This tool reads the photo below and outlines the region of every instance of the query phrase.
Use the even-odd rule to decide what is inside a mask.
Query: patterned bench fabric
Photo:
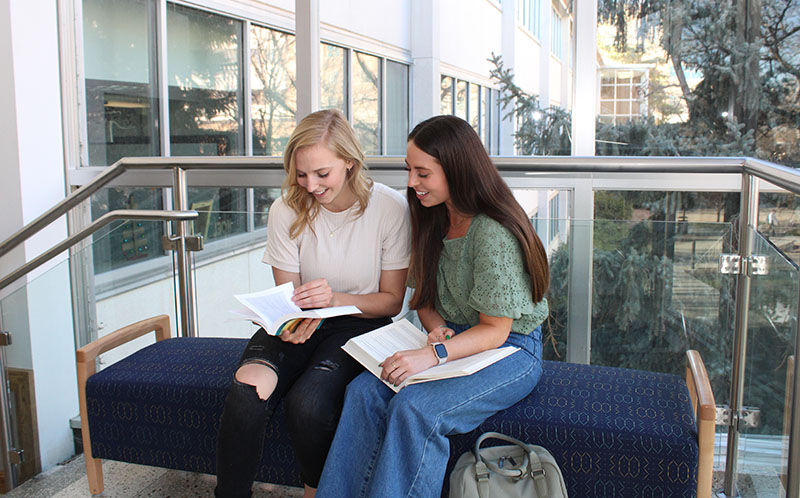
[[[563,470],[569,495],[581,497],[693,497],[696,489],[697,435],[685,382],[677,376],[632,370],[545,361],[542,379],[532,394],[518,404],[494,416],[470,434],[451,436],[451,458],[447,474],[462,453],[469,450],[480,432],[494,430],[548,448]],[[214,474],[216,437],[224,399],[246,339],[182,338],[158,342],[93,375],[87,383],[87,400],[93,455],[99,458]],[[258,481],[297,486],[302,485],[279,407],[268,430]]]
[[[159,342],[143,349],[91,376],[86,387],[93,457],[181,470],[216,474],[216,441],[223,404],[241,354],[248,341],[243,339],[203,338],[178,338]],[[267,431],[261,469],[257,477],[258,481],[297,486],[302,485],[292,449],[283,426],[282,406],[277,410]]]
[[[673,375],[625,369],[545,361],[543,368],[543,376],[531,395],[514,406],[488,419],[472,433],[451,437],[451,456],[456,457],[471,449],[479,434],[486,431],[495,431],[511,435],[523,441],[543,446],[551,452],[562,470],[569,496],[631,498],[656,497],[694,497],[696,493],[696,478],[698,453],[697,434],[687,387],[682,378]],[[451,458],[448,474],[455,461]]]

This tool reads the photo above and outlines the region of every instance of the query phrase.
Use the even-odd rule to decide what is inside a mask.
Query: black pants
[[[254,386],[242,383],[234,379],[226,399],[219,429],[217,447],[217,487],[214,494],[219,498],[250,497],[252,485],[260,465],[266,428],[277,405],[283,398],[289,435],[297,458],[304,483],[312,488],[317,486],[340,416],[346,385],[364,369],[340,347],[351,338],[391,322],[390,318],[370,319],[345,316],[326,319],[317,331],[303,344],[286,343],[260,329],[250,340],[240,360],[240,366],[249,363],[263,363],[274,369],[278,375],[278,382],[274,392],[266,401],[260,399]]]

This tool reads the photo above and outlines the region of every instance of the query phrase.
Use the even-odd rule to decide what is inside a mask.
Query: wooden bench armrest
[[[170,337],[170,324],[168,315],[158,315],[126,326],[96,340],[76,351],[76,359],[78,364],[93,362],[101,354],[146,334],[150,332],[155,332],[157,342]]]
[[[88,420],[86,393],[86,383],[89,377],[96,372],[96,360],[99,355],[151,332],[155,332],[157,342],[171,337],[169,315],[160,315],[155,317],[149,318],[124,327],[94,341],[76,351],[76,361],[82,436],[90,491],[93,495],[102,493],[104,486],[101,462],[92,456]]]
[[[697,477],[697,498],[711,498],[712,484],[716,407],[713,393],[705,366],[699,353],[695,350],[688,350],[686,354],[687,361],[686,368],[686,381],[689,391],[698,430],[698,448],[699,446]]]

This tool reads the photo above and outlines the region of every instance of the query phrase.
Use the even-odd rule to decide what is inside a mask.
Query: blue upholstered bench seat
[[[459,455],[470,448],[480,431],[498,431],[548,448],[562,468],[571,497],[694,497],[698,450],[696,429],[686,384],[678,376],[631,370],[545,361],[543,377],[532,394],[513,407],[492,417],[473,433],[451,437],[451,467]],[[246,339],[181,338],[159,341],[91,376],[86,385],[87,407],[93,457],[214,474],[216,436],[224,398]],[[259,481],[297,486],[301,483],[279,408],[267,432]]]

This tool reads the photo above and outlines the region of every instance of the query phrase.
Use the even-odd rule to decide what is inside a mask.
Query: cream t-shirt
[[[408,268],[410,257],[410,218],[406,199],[396,191],[382,184],[374,183],[367,209],[357,217],[358,203],[343,212],[332,212],[322,207],[313,222],[314,232],[308,226],[294,239],[289,238],[289,229],[297,214],[285,204],[283,197],[274,201],[268,213],[267,242],[263,262],[284,271],[300,274],[301,283],[324,277],[334,291],[352,294],[367,294],[379,292],[380,271]]]

